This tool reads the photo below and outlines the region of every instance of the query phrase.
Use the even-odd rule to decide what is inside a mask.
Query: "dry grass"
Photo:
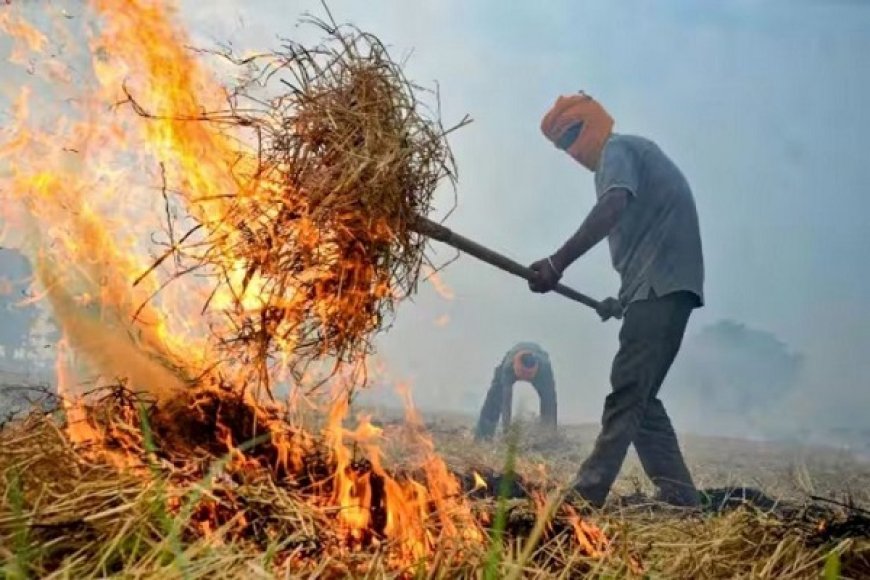
[[[167,266],[175,267],[169,278],[196,275],[210,278],[213,295],[229,296],[216,336],[226,353],[224,364],[245,378],[234,382],[269,388],[277,367],[290,372],[297,384],[311,363],[327,360],[355,363],[369,350],[371,336],[388,325],[396,304],[416,290],[429,241],[415,227],[417,218],[431,213],[434,192],[442,181],[453,182],[457,173],[446,135],[469,121],[465,119],[450,129],[442,125],[435,95],[411,83],[378,38],[348,25],[312,18],[303,21],[326,38],[318,45],[308,47],[287,39],[281,49],[242,59],[228,53],[217,54],[238,67],[239,82],[229,90],[227,110],[207,113],[188,121],[206,123],[209,129],[230,135],[239,146],[233,172],[238,189],[221,195],[223,211],[219,218],[196,211],[206,200],[193,198],[170,182],[163,193],[173,192],[189,211],[193,226],[184,232],[167,222],[170,245],[146,275],[165,275]],[[128,102],[146,122],[160,113],[145,110],[128,91]]]
[[[843,450],[775,442],[756,442],[730,438],[689,435],[681,436],[680,441],[698,487],[751,487],[761,489],[773,497],[797,501],[816,495],[842,499],[847,496],[862,506],[870,506],[870,461],[862,460]],[[591,425],[562,425],[555,439],[537,431],[534,425],[523,425],[525,434],[521,442],[522,458],[519,469],[526,477],[535,478],[543,464],[547,479],[567,482],[591,450],[599,426]],[[427,425],[438,441],[440,449],[457,464],[496,467],[502,463],[506,447],[506,443],[474,444],[470,428],[474,418],[441,413],[431,416]],[[619,494],[648,493],[653,491],[634,452],[631,448],[616,489]],[[389,409],[376,411],[388,422],[399,420]]]
[[[488,565],[489,543],[440,543],[426,560],[414,566],[391,559],[394,546],[377,540],[355,548],[347,544],[336,522],[336,513],[312,482],[329,487],[329,467],[315,438],[304,461],[306,468],[292,474],[276,471],[268,444],[222,455],[207,445],[193,445],[168,452],[161,448],[178,432],[165,430],[156,414],[153,434],[130,414],[122,421],[109,421],[109,412],[95,424],[110,426],[99,451],[72,444],[58,417],[36,412],[0,431],[0,547],[6,577],[268,577],[482,577]],[[837,521],[836,511],[821,510],[800,514],[767,513],[747,507],[719,513],[691,514],[663,510],[637,503],[615,504],[586,519],[600,526],[611,542],[605,556],[591,557],[576,546],[569,522],[561,513],[525,562],[521,560],[524,544],[534,525],[541,505],[529,499],[504,500],[506,527],[494,570],[498,578],[521,572],[523,577],[572,577],[589,572],[601,577],[624,577],[644,573],[653,578],[817,578],[837,553],[842,577],[859,578],[870,572],[870,539],[819,535],[818,517]],[[438,447],[457,470],[500,468],[505,459],[502,445],[474,446],[468,425],[442,422],[431,425]],[[519,474],[533,485],[551,483],[577,464],[565,460],[567,445],[548,445],[532,436],[521,440],[517,460]],[[477,519],[490,526],[498,509],[496,498],[477,495],[471,500]],[[867,476],[859,465],[841,463],[843,475]],[[115,395],[111,417],[131,407]],[[753,446],[731,442],[750,461]],[[817,479],[824,461],[807,468]],[[710,462],[716,470],[728,467],[721,460]],[[541,476],[538,461],[552,473]],[[630,474],[618,485],[630,487]],[[399,456],[399,447],[385,450]]]

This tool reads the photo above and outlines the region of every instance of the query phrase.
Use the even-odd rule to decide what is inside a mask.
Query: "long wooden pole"
[[[439,241],[500,269],[529,281],[534,278],[535,274],[532,270],[507,257],[481,245],[457,233],[442,225],[423,217],[419,217],[414,229],[419,233],[435,240]],[[554,292],[599,311],[602,307],[602,303],[573,289],[562,284],[558,284],[554,289]],[[619,318],[618,313],[612,313],[614,317]]]

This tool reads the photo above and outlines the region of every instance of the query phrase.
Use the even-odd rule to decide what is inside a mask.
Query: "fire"
[[[27,65],[27,56],[29,52],[42,53],[49,42],[45,34],[22,19],[18,18],[10,11],[4,11],[0,13],[0,29],[23,44],[23,46],[17,45],[10,56],[9,61],[15,64],[22,65]]]
[[[188,277],[183,285],[172,283],[183,265],[170,258],[181,243],[171,215],[181,212],[194,217],[203,228],[188,230],[193,239],[239,235],[224,223],[230,196],[243,203],[259,203],[271,195],[287,193],[246,166],[254,156],[245,143],[212,124],[193,121],[224,106],[228,95],[219,81],[186,47],[190,40],[179,25],[174,4],[165,0],[125,0],[89,0],[87,6],[100,22],[95,32],[87,31],[91,74],[72,83],[67,63],[50,52],[51,37],[28,23],[15,6],[0,12],[0,28],[17,42],[10,60],[29,72],[12,106],[13,121],[0,132],[0,212],[33,262],[41,299],[48,302],[63,333],[56,364],[58,390],[65,399],[69,440],[96,449],[95,457],[127,469],[142,464],[125,449],[142,448],[141,437],[112,424],[103,428],[87,413],[79,384],[104,385],[121,379],[130,390],[149,395],[160,404],[181,400],[197,387],[219,398],[221,385],[243,386],[253,373],[267,374],[270,381],[282,380],[298,336],[282,334],[282,359],[269,369],[251,368],[250,361],[231,361],[219,366],[215,336],[232,323],[233,307],[257,314],[269,289],[263,280],[243,270],[241,258],[230,250],[236,239],[212,248],[226,278],[218,292]],[[383,465],[383,431],[363,415],[352,430],[344,426],[350,409],[347,396],[338,397],[329,408],[323,438],[330,455],[331,477],[321,482],[316,504],[334,513],[337,529],[349,550],[387,541],[395,564],[415,563],[448,544],[459,555],[465,543],[479,544],[487,539],[457,479],[437,451],[404,387],[407,414],[402,438],[415,453],[409,473],[391,474]],[[294,476],[303,473],[312,454],[313,438],[281,420],[255,394],[245,393],[243,399],[269,434],[274,472]],[[243,453],[230,425],[218,423],[212,437],[229,452],[233,472],[255,472],[257,464]],[[600,555],[607,552],[607,541],[600,529],[574,516],[577,539],[586,553]],[[296,242],[330,253],[330,235],[301,220]],[[352,304],[323,294],[308,306],[326,319]],[[216,536],[216,504],[203,502],[199,521],[201,534]],[[454,294],[433,271],[429,279],[444,298],[452,299]],[[288,296],[282,308],[294,313],[308,297]],[[231,517],[233,530],[249,525],[243,512]],[[475,472],[475,489],[486,489],[486,482]],[[166,192],[168,183],[180,191],[171,200]],[[321,273],[314,267],[302,274],[316,279]],[[393,289],[381,285],[372,291],[388,293]],[[156,231],[159,251],[150,243]],[[109,441],[123,442],[111,449]]]
[[[363,533],[368,531],[370,525],[371,509],[371,491],[370,474],[366,473],[358,476],[352,470],[350,450],[344,444],[345,429],[341,426],[347,411],[347,399],[340,399],[331,409],[327,434],[328,444],[335,457],[335,479],[332,503],[340,508],[339,518],[354,538],[361,541]],[[378,432],[365,421],[356,432],[348,433],[351,437],[364,442],[371,437],[377,436]]]
[[[566,504],[563,508],[567,515],[574,531],[575,538],[578,544],[587,555],[594,558],[601,558],[608,554],[610,549],[610,543],[607,537],[599,527],[581,518],[571,506]]]
[[[475,471],[472,473],[474,481],[474,486],[473,491],[484,490],[488,488],[486,481],[482,478],[478,472]]]
[[[446,300],[451,300],[455,299],[455,292],[446,283],[438,272],[432,268],[427,266],[424,270],[424,273],[427,281],[431,283],[437,294],[442,298]]]
[[[565,504],[562,508],[573,530],[573,535],[578,547],[589,557],[596,559],[602,559],[612,555],[614,551],[612,541],[599,526],[581,517],[571,505]],[[641,575],[645,574],[645,568],[641,559],[637,554],[627,554],[626,565],[633,575]]]
[[[382,429],[372,425],[370,416],[360,416],[356,429],[348,430],[342,427],[348,408],[346,400],[342,398],[331,408],[326,435],[336,464],[331,503],[339,508],[339,519],[352,541],[363,542],[374,529],[397,547],[397,557],[400,561],[415,562],[431,552],[436,544],[454,541],[481,541],[484,536],[462,493],[459,481],[448,469],[443,460],[435,451],[431,439],[423,432],[410,400],[406,406],[409,416],[405,435],[411,439],[411,448],[421,450],[420,466],[425,484],[412,477],[394,477],[383,466],[381,447]],[[355,468],[346,440],[352,441],[364,450],[365,458],[370,464],[370,470],[362,471]],[[374,513],[383,513],[382,522],[373,522]]]
[[[153,284],[130,290],[130,281],[146,267],[137,232],[143,233],[157,221],[133,217],[149,215],[129,192],[141,193],[132,174],[133,141],[129,122],[105,114],[99,88],[92,87],[79,96],[72,87],[56,83],[51,75],[37,75],[32,86],[22,86],[13,108],[16,123],[7,129],[9,136],[0,146],[6,167],[2,170],[3,215],[15,228],[34,264],[38,279],[70,346],[101,374],[112,377],[127,376],[138,386],[167,396],[184,388],[184,367],[195,368],[197,345],[181,348],[185,342],[168,328],[170,318],[165,312],[143,304],[158,288]],[[26,22],[7,14],[3,23],[7,31],[38,53],[46,49]],[[68,102],[68,106],[50,106],[52,98]]]

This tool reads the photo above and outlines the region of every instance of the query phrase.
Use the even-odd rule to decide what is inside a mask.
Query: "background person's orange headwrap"
[[[563,149],[579,162],[592,171],[596,171],[603,148],[612,132],[614,121],[604,108],[591,97],[583,93],[559,97],[554,105],[541,121],[541,129],[544,135],[559,148]],[[571,140],[572,134],[577,137]]]
[[[517,380],[530,381],[534,380],[538,372],[539,366],[537,359],[531,351],[524,350],[516,353],[513,359],[513,368],[515,376]],[[534,361],[529,366],[529,361]]]

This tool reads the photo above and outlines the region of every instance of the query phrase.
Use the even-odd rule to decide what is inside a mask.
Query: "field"
[[[870,465],[835,450],[686,436],[682,442],[700,488],[713,489],[704,512],[688,513],[655,505],[636,459],[630,456],[608,505],[600,512],[584,512],[582,505],[555,513],[547,526],[536,528],[547,508],[543,493],[569,478],[593,442],[596,426],[563,426],[555,439],[521,423],[515,442],[473,443],[471,417],[440,415],[423,417],[436,452],[462,483],[462,502],[438,503],[437,485],[427,478],[431,509],[455,512],[449,517],[485,531],[478,538],[457,525],[449,535],[448,519],[428,518],[425,525],[439,539],[410,559],[405,545],[378,534],[375,511],[363,534],[347,535],[346,520],[334,506],[338,484],[319,450],[305,456],[306,470],[288,474],[262,467],[269,450],[236,448],[223,458],[216,449],[178,452],[158,449],[166,434],[132,418],[107,421],[99,455],[90,447],[74,443],[55,412],[55,419],[38,413],[6,425],[0,433],[3,502],[0,506],[0,553],[5,577],[116,577],[155,578],[386,577],[455,578],[537,577],[760,578],[861,578],[870,572],[870,521],[860,509],[807,500],[813,495],[866,507],[870,502]],[[408,449],[404,421],[388,412],[378,412],[372,426],[384,430],[379,439],[386,469],[401,483],[400,472],[410,473],[421,442]],[[732,499],[721,489],[735,485],[765,492],[748,502]],[[353,460],[352,469],[369,474],[355,483],[385,481],[368,462]],[[505,461],[515,462],[517,481],[504,486]],[[142,446],[148,459],[144,468],[133,454],[133,441]],[[347,449],[358,458],[368,442],[356,439]],[[303,474],[324,487],[300,483]],[[114,411],[123,415],[124,405],[116,402]],[[132,432],[135,425],[147,435]]]
[[[681,445],[699,488],[724,487],[728,486],[757,488],[776,498],[801,501],[812,495],[841,498],[848,495],[857,503],[870,508],[870,462],[841,449],[772,442],[760,442],[726,438],[685,435],[681,437]],[[598,430],[598,425],[562,425],[556,438],[551,440],[536,431],[533,425],[521,425],[521,462],[529,467],[544,464],[550,477],[560,482],[568,480],[591,449]],[[472,444],[473,418],[460,415],[439,414],[428,418],[427,424],[441,450],[458,462],[477,463],[500,469],[504,461],[505,444]],[[614,490],[618,493],[652,492],[634,453],[632,449]]]

